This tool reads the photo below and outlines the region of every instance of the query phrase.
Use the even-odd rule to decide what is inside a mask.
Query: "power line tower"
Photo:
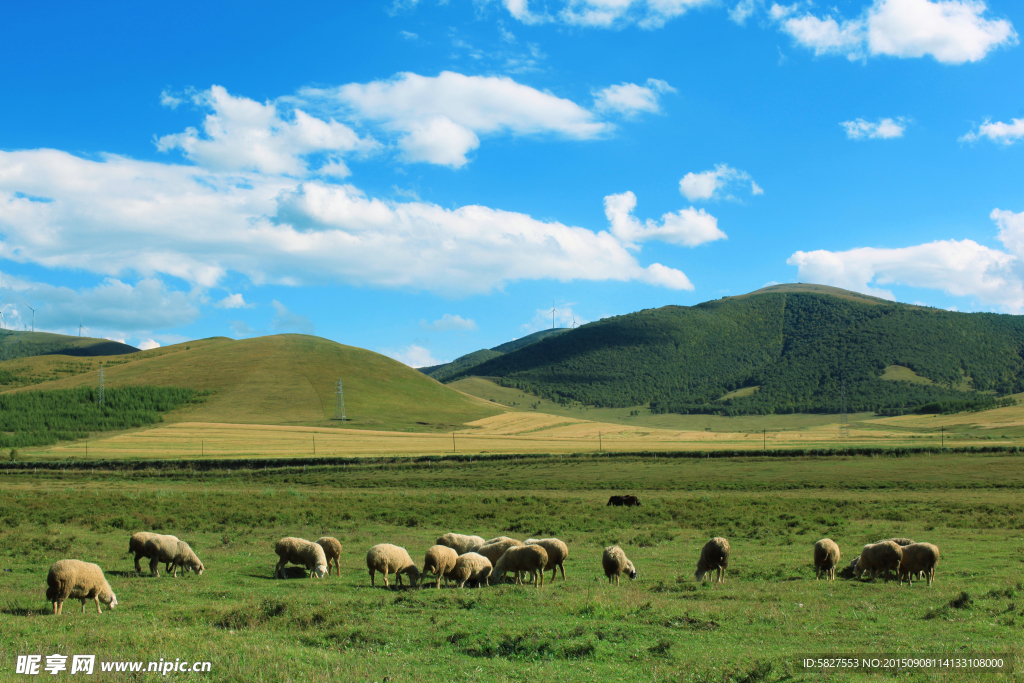
[[[97,403],[101,408],[104,404],[105,397],[104,384],[104,369],[101,361],[99,368],[99,380],[97,398]]]
[[[841,379],[840,396],[840,439],[847,439],[849,436],[849,426],[845,398],[845,381]]]
[[[339,378],[336,388],[336,403],[334,420],[346,421],[346,415],[344,402],[342,378]]]

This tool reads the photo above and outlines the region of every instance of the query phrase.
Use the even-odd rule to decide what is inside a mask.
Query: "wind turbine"
[[[555,315],[556,309],[553,301],[552,310],[551,308],[552,318],[552,329],[555,329]]]
[[[572,328],[574,329],[576,325],[574,315],[572,317]]]
[[[81,319],[80,318],[79,333],[79,338],[80,336],[81,338],[83,329],[87,331],[89,330],[89,328],[85,328],[83,327]]]
[[[14,304],[5,304],[0,310],[0,328],[6,329],[5,320],[3,315],[3,311]]]
[[[26,303],[25,305],[32,311],[32,332],[34,332],[34,316],[36,309],[35,309]]]

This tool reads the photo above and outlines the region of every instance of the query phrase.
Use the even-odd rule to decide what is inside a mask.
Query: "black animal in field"
[[[637,496],[633,495],[612,495],[608,501],[607,506],[624,506],[629,507],[640,506],[641,504]]]

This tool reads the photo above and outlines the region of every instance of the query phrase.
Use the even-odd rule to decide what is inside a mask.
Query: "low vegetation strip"
[[[87,438],[91,432],[113,431],[141,427],[162,421],[162,414],[187,404],[203,401],[207,393],[189,389],[166,387],[138,386],[106,389],[103,401],[100,405],[97,388],[85,387],[71,389],[0,394],[0,448],[17,448],[53,444],[61,441]]]

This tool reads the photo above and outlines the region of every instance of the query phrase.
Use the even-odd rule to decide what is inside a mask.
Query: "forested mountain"
[[[63,335],[43,332],[0,330],[0,361],[43,355],[100,356],[120,355],[138,352],[138,348],[119,342],[101,339]]]
[[[797,412],[838,412],[843,399],[849,411],[873,410],[884,414],[990,405],[997,395],[1024,390],[1024,317],[984,313],[959,313],[896,303],[816,285],[782,285],[741,296],[706,302],[692,307],[669,306],[601,320],[464,369],[449,378],[475,375],[495,377],[500,383],[553,399],[610,407],[649,404],[654,412],[753,414]],[[914,381],[893,381],[881,377],[890,366],[902,366]],[[726,395],[741,388],[750,388],[736,397]]]
[[[491,359],[527,346],[549,337],[570,331],[566,328],[552,328],[554,329],[543,330],[489,349],[482,349],[460,357],[449,363],[419,368],[420,371],[442,382],[446,382],[457,375],[464,376],[464,371]]]

